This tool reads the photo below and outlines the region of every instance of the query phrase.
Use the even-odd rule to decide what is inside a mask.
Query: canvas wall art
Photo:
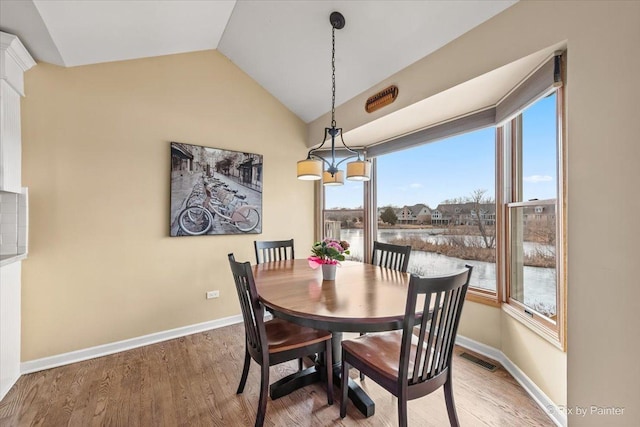
[[[262,232],[262,179],[263,155],[219,149],[176,142],[171,142],[171,194],[170,233],[172,237],[183,236],[241,234],[249,233],[258,234]]]

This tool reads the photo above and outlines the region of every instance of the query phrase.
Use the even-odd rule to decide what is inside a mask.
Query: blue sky
[[[434,209],[442,200],[469,196],[475,189],[485,189],[487,196],[495,197],[495,128],[492,127],[379,157],[378,161],[378,206],[393,205],[399,206],[423,203]],[[555,95],[540,100],[528,108],[523,115],[523,200],[554,198],[556,193],[555,116]],[[354,208],[362,205],[362,183],[345,180],[345,186],[326,188],[326,204],[328,208],[339,207]]]

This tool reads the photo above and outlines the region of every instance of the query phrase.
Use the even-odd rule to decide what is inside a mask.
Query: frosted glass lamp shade
[[[357,181],[370,181],[371,163],[367,161],[361,160],[357,160],[347,164],[347,179]]]
[[[297,162],[297,178],[301,180],[317,180],[321,179],[322,175],[322,163],[320,160],[310,159],[306,159]]]
[[[323,184],[327,186],[334,186],[343,185],[344,183],[344,172],[340,170],[339,170],[332,176],[329,172],[325,171],[323,174]]]

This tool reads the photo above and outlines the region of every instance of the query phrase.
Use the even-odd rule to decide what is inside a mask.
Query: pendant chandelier
[[[338,12],[332,12],[330,16],[330,22],[332,26],[332,93],[331,116],[331,127],[325,128],[322,144],[316,148],[309,150],[307,158],[297,163],[297,178],[303,180],[323,180],[323,185],[344,185],[344,172],[338,168],[343,162],[354,158],[358,158],[347,164],[347,179],[357,181],[368,181],[370,177],[371,163],[360,157],[360,153],[349,148],[345,143],[342,137],[342,128],[336,128],[335,111],[335,30],[344,28],[345,22],[344,16]],[[345,149],[350,155],[337,162],[335,143],[338,136]],[[331,142],[331,158],[327,159],[318,153],[330,136]]]

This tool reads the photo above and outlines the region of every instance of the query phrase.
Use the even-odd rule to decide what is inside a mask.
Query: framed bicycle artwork
[[[171,142],[171,191],[170,236],[224,235],[229,234],[243,234],[247,233],[258,234],[262,232],[262,176],[263,156],[259,154],[241,152],[175,142]]]

